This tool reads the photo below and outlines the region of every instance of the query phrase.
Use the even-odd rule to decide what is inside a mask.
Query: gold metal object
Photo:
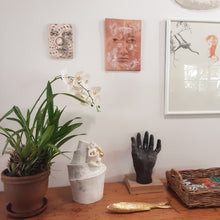
[[[99,157],[102,158],[104,155],[103,151],[99,148],[97,146],[96,148],[99,153]]]
[[[107,209],[112,212],[121,213],[127,213],[143,211],[148,211],[152,209],[153,208],[163,208],[161,209],[167,208],[171,208],[171,206],[167,204],[169,203],[167,202],[153,203],[137,202],[120,202],[118,203],[113,203],[107,206]]]
[[[103,157],[104,155],[104,154],[101,150],[100,152],[100,157]]]
[[[99,156],[101,159],[104,155],[103,151],[99,148],[98,147],[94,147],[96,148],[90,152],[90,155],[97,155],[95,154],[99,153]]]

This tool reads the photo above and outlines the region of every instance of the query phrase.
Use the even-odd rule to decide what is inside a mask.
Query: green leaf
[[[69,153],[71,152],[69,151],[62,151],[62,154],[68,158],[70,161],[71,158],[64,154]],[[57,156],[61,154],[59,153],[55,153],[55,155],[54,153],[50,159],[51,160]],[[52,165],[54,162],[51,162]]]
[[[49,125],[51,126],[48,126],[44,133],[42,135],[39,142],[39,147],[40,147],[47,144],[47,143],[50,139],[53,134],[54,129],[54,125]]]
[[[30,144],[26,144],[22,149],[21,154],[22,158],[27,158],[30,153],[31,153],[32,147]]]
[[[0,120],[0,122],[5,118],[9,116],[13,111],[13,108],[11,108]]]
[[[24,131],[22,130],[24,129],[16,130],[18,131],[13,131],[13,130],[8,128],[4,128],[5,130],[5,131],[3,130],[4,132],[7,131],[8,132],[7,135],[5,133],[0,132],[0,134],[6,137],[7,138],[6,143],[3,149],[2,154],[4,154],[7,148],[8,144],[10,144],[12,148],[13,147],[15,150],[17,145],[18,146],[19,146],[21,142],[22,134],[18,134]],[[17,137],[17,142],[14,137],[12,136],[16,135]],[[18,136],[20,140],[19,142],[18,140]],[[8,133],[11,132],[12,132],[12,134]],[[2,130],[1,128],[0,129]]]
[[[70,125],[66,127],[61,127],[59,131],[57,132],[55,138],[54,136],[55,140],[55,144],[56,143],[66,136],[70,133],[77,128],[83,124],[81,123],[77,123]]]
[[[46,105],[44,108],[42,107],[44,106],[47,100],[48,99],[44,100],[42,104],[40,106],[36,114],[35,115],[33,122],[33,125],[31,129],[33,132],[36,123],[37,123],[38,118],[40,113],[45,110],[46,112],[47,110]],[[41,109],[43,108],[43,110]]]
[[[0,133],[9,139],[11,146],[15,148],[16,146],[16,142],[12,135],[4,128],[0,126],[0,130],[4,131],[6,133]]]
[[[2,155],[6,153],[5,152],[9,143],[9,139],[7,137],[6,143],[3,149],[2,154]],[[2,133],[1,132],[1,134],[2,134]],[[4,134],[3,133],[3,135],[4,135]]]
[[[25,168],[25,173],[28,173],[28,171],[35,163],[38,159],[38,157],[35,157],[37,158],[33,158],[35,159],[30,162],[29,161],[29,165],[28,163],[27,166]]]
[[[72,121],[77,119],[81,119],[81,117],[76,117],[68,121],[59,128],[64,127],[62,128],[67,127],[71,124]]]
[[[16,118],[8,117],[5,119],[9,120],[14,121],[20,124],[21,127],[23,127],[23,126],[22,122],[18,119]]]
[[[74,119],[67,121],[67,122],[58,128],[63,129],[67,127],[71,124]]]
[[[30,123],[30,119],[31,113],[30,115],[30,110],[28,108],[27,113],[26,120],[28,127]]]
[[[46,114],[47,109],[45,107],[42,111],[38,112],[36,116],[35,121],[37,123],[36,125],[35,138],[35,142],[37,142],[38,138],[38,136],[42,134],[43,132],[43,128],[45,120]]]
[[[55,131],[57,131],[58,130],[59,122],[61,116],[64,110],[63,108],[61,111],[57,108],[56,109],[54,113],[53,122],[53,123],[55,126]]]
[[[17,133],[16,134],[17,139],[16,144],[18,146],[22,146],[22,137],[23,133],[19,134],[21,132]]]
[[[16,167],[15,163],[11,163],[11,166],[10,167],[13,175],[16,171]]]
[[[64,152],[60,151],[56,146],[52,144],[48,144],[48,146],[49,146],[55,150],[56,153],[57,151],[58,155],[61,154],[62,154],[69,159],[70,159],[66,154],[65,156]]]
[[[37,111],[37,113],[36,113],[33,121],[33,125],[31,130],[33,131],[35,127],[35,125],[37,122],[40,112],[44,111],[43,112],[48,110],[47,101],[48,99],[46,98],[41,104]],[[58,95],[59,94],[53,94],[51,98],[53,99],[54,97]],[[37,102],[35,103],[35,107],[36,105],[39,100],[37,100]],[[37,99],[41,99],[39,98],[44,94],[42,93],[40,97]],[[32,109],[31,113],[33,111],[33,107]],[[46,106],[45,104],[46,102]],[[43,107],[43,111],[42,109]],[[46,92],[46,89],[45,90]]]
[[[42,123],[40,123],[42,119],[41,120],[42,114],[42,112],[37,112],[35,118],[35,123],[33,125],[31,129],[32,133],[34,132],[34,128],[35,130],[35,139],[34,137],[36,143],[36,141],[37,141],[40,129],[40,127]],[[35,129],[35,124],[36,122],[36,127]]]
[[[56,146],[58,148],[59,148],[65,143],[73,138],[77,136],[83,135],[87,135],[85,133],[81,133],[83,134],[72,135],[65,138],[60,141]]]
[[[31,107],[30,115],[32,113],[36,106],[39,102],[46,90],[46,88],[45,88],[35,102],[32,108]],[[50,84],[54,83],[56,80],[61,79],[62,79],[62,76],[58,75],[60,76],[55,77],[54,79],[50,81]],[[44,103],[43,101],[42,106]]]
[[[85,100],[81,99],[78,97],[74,95],[67,93],[56,93],[58,94],[68,96],[73,98],[83,103],[87,103]]]
[[[53,122],[53,116],[54,112],[53,107],[53,95],[51,85],[49,81],[48,80],[47,87],[47,98],[48,114],[49,120],[52,125]]]
[[[19,108],[20,107],[14,106],[13,109],[18,118],[19,118],[23,128],[24,128],[26,136],[26,138],[31,138],[32,135],[29,128],[27,123],[22,114]]]

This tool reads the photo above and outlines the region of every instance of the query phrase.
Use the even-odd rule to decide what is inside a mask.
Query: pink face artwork
[[[208,42],[209,57],[210,58],[215,62],[217,62],[219,59],[216,55],[215,53],[218,42],[218,38],[214,35],[210,35],[206,38],[207,44]]]
[[[140,71],[141,67],[141,20],[133,20],[111,19],[107,19],[106,17],[105,22],[105,66],[106,70],[110,70],[135,71]]]
[[[70,24],[50,24],[49,27],[49,51],[50,55],[52,58],[61,59],[69,59],[73,58],[73,50],[72,29],[72,25]]]

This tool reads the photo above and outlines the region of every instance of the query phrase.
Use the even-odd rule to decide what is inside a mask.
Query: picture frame
[[[165,82],[165,115],[206,114],[220,114],[220,33],[220,21],[207,21],[195,20],[173,19],[166,20],[166,59]]]

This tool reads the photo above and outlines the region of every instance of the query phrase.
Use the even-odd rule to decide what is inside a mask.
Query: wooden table
[[[72,201],[71,191],[70,187],[65,187],[49,188],[47,193],[48,205],[47,209],[39,215],[28,219],[39,220],[68,220],[72,219],[74,220],[78,219],[83,220],[112,220],[116,219],[137,220],[141,219],[150,220],[163,220],[172,220],[173,219],[178,220],[185,219],[190,220],[194,220],[198,219],[201,220],[205,219],[210,220],[220,220],[220,208],[213,208],[187,209],[180,201],[175,195],[172,191],[166,188],[165,181],[163,180],[165,187],[164,192],[156,193],[149,193],[145,194],[133,195],[129,194],[127,189],[124,183],[120,182],[116,183],[106,183],[104,189],[104,194],[103,199],[95,203],[87,205],[78,204]],[[120,202],[123,201],[135,201],[152,203],[157,202],[168,201],[172,207],[171,209],[153,209],[149,211],[135,213],[125,214],[117,214],[111,213],[107,211],[106,206],[111,203]],[[4,200],[4,193],[0,191],[0,220],[11,219],[11,218],[7,216],[5,208],[7,204]]]

